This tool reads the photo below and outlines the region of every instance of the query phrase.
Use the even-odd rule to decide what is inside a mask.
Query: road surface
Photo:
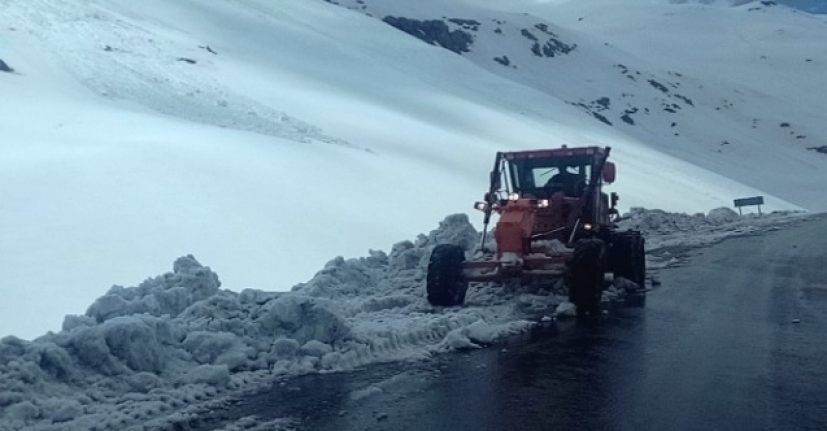
[[[488,349],[443,355],[425,362],[377,365],[357,372],[308,376],[288,380],[273,389],[240,401],[232,408],[201,423],[208,429],[251,414],[266,418],[294,417],[305,430],[452,430],[827,430],[827,217],[820,217],[762,235],[731,239],[710,248],[695,250],[686,265],[661,272],[662,285],[650,294],[646,309],[619,309],[600,322],[552,324]]]

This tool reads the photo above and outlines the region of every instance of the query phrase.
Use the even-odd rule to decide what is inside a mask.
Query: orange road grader
[[[576,305],[578,315],[595,315],[601,312],[601,297],[608,275],[628,279],[627,304],[642,306],[645,301],[645,260],[644,239],[639,231],[620,231],[615,223],[620,218],[616,206],[619,199],[616,193],[607,194],[602,191],[603,185],[615,182],[616,166],[608,160],[611,147],[566,148],[554,149],[497,153],[490,179],[490,187],[483,200],[474,207],[484,213],[484,226],[480,248],[472,260],[467,260],[465,251],[457,245],[441,244],[433,249],[429,262],[426,286],[428,301],[435,306],[456,306],[464,303],[469,282],[526,283],[553,283],[565,277],[568,286],[570,301]],[[491,248],[487,230],[494,212],[500,216],[492,233],[496,244]]]

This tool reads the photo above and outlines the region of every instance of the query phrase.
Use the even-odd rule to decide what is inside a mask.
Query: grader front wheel
[[[428,303],[432,305],[441,306],[456,306],[464,303],[468,285],[462,274],[462,265],[465,260],[465,252],[460,246],[447,244],[437,245],[433,250],[429,261],[426,285]]]

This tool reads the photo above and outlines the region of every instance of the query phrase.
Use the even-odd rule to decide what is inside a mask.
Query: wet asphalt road
[[[661,272],[662,285],[650,294],[646,309],[620,309],[598,322],[560,322],[484,350],[444,355],[424,362],[380,365],[356,372],[290,379],[274,390],[249,397],[215,419],[215,425],[253,414],[266,418],[294,417],[305,430],[717,430],[827,430],[827,216],[765,234],[728,240],[711,248],[695,250],[686,265]]]

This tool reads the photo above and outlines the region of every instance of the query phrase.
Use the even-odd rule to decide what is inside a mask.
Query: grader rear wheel
[[[639,232],[631,231],[616,235],[613,239],[610,254],[610,261],[611,269],[615,277],[622,277],[635,283],[638,287],[636,290],[628,292],[626,304],[632,306],[641,307],[645,305],[646,297],[646,276],[645,243],[644,239]]]
[[[605,268],[605,245],[603,241],[598,239],[582,239],[575,244],[574,253],[569,270],[569,290],[570,300],[577,308],[578,315],[582,316],[587,314],[600,315],[600,306]]]

